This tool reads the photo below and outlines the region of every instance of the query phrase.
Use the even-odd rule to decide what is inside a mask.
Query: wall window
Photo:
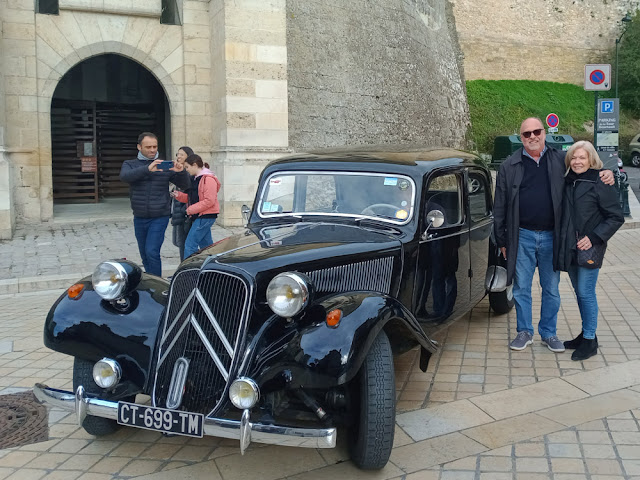
[[[161,24],[176,25],[182,25],[183,5],[182,0],[162,0],[162,9],[160,22]]]
[[[36,9],[36,13],[43,14],[48,14],[59,15],[59,0],[37,0],[35,5]]]

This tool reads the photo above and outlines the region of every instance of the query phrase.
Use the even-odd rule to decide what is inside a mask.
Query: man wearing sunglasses
[[[520,136],[523,146],[503,162],[499,170],[496,182],[494,212],[494,225],[496,242],[507,262],[507,284],[513,283],[513,296],[515,301],[517,322],[517,335],[509,345],[512,350],[523,350],[533,342],[532,303],[531,291],[534,272],[537,265],[542,292],[540,316],[538,330],[543,342],[552,352],[561,352],[565,350],[563,343],[556,335],[557,315],[560,305],[559,284],[560,272],[554,271],[554,231],[559,231],[564,183],[565,165],[564,161],[565,153],[545,144],[546,137],[542,121],[537,118],[527,118],[521,123]],[[610,185],[614,183],[612,171],[601,171],[602,182]]]

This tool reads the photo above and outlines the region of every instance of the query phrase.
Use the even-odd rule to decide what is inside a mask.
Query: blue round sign
[[[601,70],[593,70],[590,75],[590,81],[595,85],[599,85],[603,83],[605,79],[605,73]]]
[[[554,113],[551,113],[547,115],[546,119],[546,123],[549,127],[554,128],[558,126],[559,124],[559,119],[558,115]]]

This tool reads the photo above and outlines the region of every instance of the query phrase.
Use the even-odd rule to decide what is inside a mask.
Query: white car
[[[630,141],[629,148],[631,156],[631,162],[634,167],[640,167],[640,134],[638,134]]]

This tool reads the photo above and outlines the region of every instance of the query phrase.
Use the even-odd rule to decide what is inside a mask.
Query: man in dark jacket
[[[141,258],[146,272],[154,275],[161,276],[162,272],[160,252],[171,211],[171,199],[169,193],[169,186],[170,182],[181,188],[189,188],[189,176],[181,164],[176,164],[168,170],[159,170],[158,166],[162,160],[158,158],[158,140],[155,134],[148,132],[143,132],[138,138],[138,155],[136,159],[124,161],[120,174],[120,180],[130,184],[130,199],[134,217],[134,228]]]
[[[562,352],[566,349],[556,334],[557,316],[560,305],[559,284],[560,272],[553,269],[556,252],[553,247],[554,232],[560,229],[565,167],[564,152],[553,149],[545,144],[546,135],[541,120],[537,118],[527,118],[521,123],[520,136],[524,146],[503,162],[498,173],[496,182],[494,212],[496,242],[507,261],[507,284],[513,283],[513,296],[515,301],[517,321],[517,335],[510,345],[512,350],[523,350],[533,341],[532,306],[531,290],[534,272],[537,266],[542,290],[540,318],[537,329],[544,342],[552,352]],[[613,185],[613,175],[607,170],[603,182]]]

